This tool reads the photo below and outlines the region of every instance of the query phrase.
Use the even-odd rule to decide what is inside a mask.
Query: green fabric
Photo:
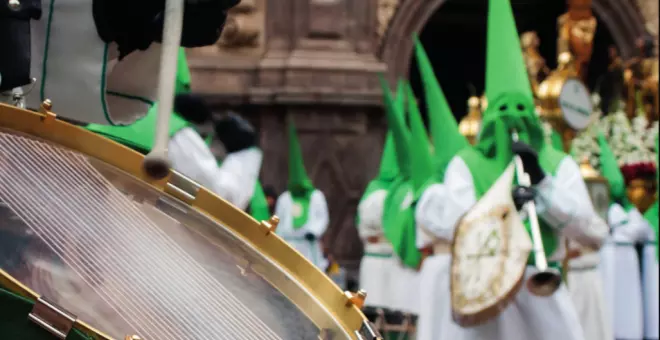
[[[293,220],[293,225],[294,229],[299,229],[307,223],[308,219],[311,196],[315,189],[310,178],[308,176],[305,169],[301,148],[298,139],[296,129],[291,120],[288,126],[289,152],[289,178],[288,187],[293,203],[297,208],[291,212],[294,213]]]
[[[411,179],[414,192],[414,200],[417,201],[421,196],[425,189],[436,181],[434,174],[434,169],[432,161],[432,157],[429,148],[429,142],[424,124],[416,102],[414,94],[410,86],[407,83],[406,87],[411,138],[410,142],[411,174]]]
[[[644,217],[650,224],[655,233],[655,239],[656,243],[660,241],[659,224],[659,213],[658,200],[657,198],[653,205],[645,212]],[[660,195],[658,195],[658,190],[660,190],[660,169],[656,169],[656,195],[659,199]],[[658,138],[656,138],[656,164],[660,164],[657,158],[659,154],[660,148],[658,144]],[[658,258],[660,247],[656,247],[656,259]]]
[[[5,290],[0,287],[0,339],[7,340],[56,340],[58,338],[34,323],[28,320],[28,316],[32,310],[34,302]],[[67,337],[68,340],[90,340],[91,338],[74,329]]]
[[[467,139],[459,132],[458,125],[439,83],[435,75],[430,61],[422,45],[417,36],[414,36],[416,58],[424,89],[428,115],[429,119],[429,128],[434,148],[434,165],[436,174],[441,181],[444,177],[444,173],[448,164],[458,151],[470,145]]]
[[[179,49],[176,80],[175,87],[175,93],[177,94],[190,92],[191,88],[191,76],[184,48]]]
[[[155,127],[158,107],[155,103],[148,111],[146,115],[131,125],[123,126],[115,126],[92,124],[87,125],[86,128],[93,132],[101,134],[122,144],[128,146],[141,152],[149,152],[153,146],[155,135]],[[188,67],[184,49],[180,47],[179,52],[175,88],[175,94],[186,93],[190,91],[190,72]],[[170,137],[180,130],[186,127],[193,126],[176,113],[170,116],[170,129],[169,133]]]
[[[149,152],[153,146],[155,135],[155,128],[157,117],[157,103],[151,107],[146,115],[133,124],[126,126],[115,126],[92,124],[87,125],[87,129],[91,131],[105,136],[117,142],[142,152]],[[192,125],[177,114],[175,113],[171,115],[169,124],[170,124],[169,136],[171,137],[177,132],[186,127],[192,127]]]
[[[260,181],[256,181],[254,192],[250,202],[250,213],[252,217],[258,221],[268,220],[270,216],[270,213],[267,199]]]
[[[398,106],[392,98],[389,87],[381,75],[380,79],[385,103],[385,111],[389,128],[393,135],[400,174],[393,183],[384,202],[383,213],[383,226],[385,236],[404,265],[413,268],[417,268],[421,260],[421,254],[415,245],[416,235],[414,220],[414,212],[412,206],[412,199],[406,203],[407,198],[413,194],[413,189],[411,181],[409,146],[410,135],[403,120],[403,105]]]
[[[604,178],[608,181],[610,189],[610,195],[613,202],[621,202],[626,194],[625,179],[619,167],[615,156],[602,132],[599,132],[597,136],[597,141],[600,148],[600,162],[601,164],[600,171]]]
[[[475,147],[462,149],[458,154],[467,166],[472,176],[477,200],[487,191],[502,174],[514,158],[511,131],[516,130],[520,141],[526,143],[537,151],[540,165],[547,173],[554,174],[560,162],[566,157],[564,153],[545,143],[543,127],[534,109],[533,96],[526,73],[512,11],[509,0],[490,0],[489,8],[486,83],[486,92],[489,104],[484,115],[479,141]],[[556,232],[542,220],[539,220],[544,247],[547,255],[554,253],[558,246],[559,240]],[[529,222],[525,222],[529,233]],[[533,253],[529,261],[533,263]]]
[[[494,99],[505,93],[519,93],[529,98],[534,98],[526,69],[515,21],[509,0],[490,0],[488,11],[487,41],[486,74],[485,89],[490,108]]]
[[[550,137],[552,145],[555,149],[559,151],[563,151],[564,149],[562,138],[557,131],[553,128],[551,132],[551,136]]]
[[[362,196],[361,201],[367,198],[372,193],[379,190],[388,190],[392,183],[399,174],[399,170],[394,138],[392,131],[388,129],[381,158],[379,172],[376,178],[370,181]],[[403,83],[399,81],[395,102],[396,107],[402,107],[404,102]]]

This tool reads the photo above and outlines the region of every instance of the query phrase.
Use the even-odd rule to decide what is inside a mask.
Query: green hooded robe
[[[657,246],[660,237],[659,230],[659,214],[658,209],[659,209],[658,205],[659,203],[657,198],[653,205],[645,212],[644,217],[650,224],[655,233],[655,241]],[[660,182],[658,179],[660,175],[660,169],[656,169],[656,190],[660,189]],[[656,139],[656,157],[658,157],[659,146],[658,145],[658,139]],[[656,254],[658,257],[658,248],[656,245]],[[656,164],[660,164],[657,159],[656,160]],[[656,191],[656,196],[660,197]]]
[[[300,211],[297,216],[293,216],[293,228],[298,229],[304,226],[308,222],[310,205],[312,193],[316,190],[306,172],[302,155],[300,144],[297,136],[296,129],[292,121],[288,124],[289,154],[289,170],[288,190],[292,199],[292,208],[298,206],[292,212]]]
[[[530,87],[513,14],[509,0],[489,0],[487,40],[486,93],[489,105],[484,115],[479,141],[473,148],[464,148],[458,154],[471,171],[477,201],[503,173],[514,157],[512,150],[512,129],[516,130],[521,141],[531,145],[538,153],[540,165],[549,174],[554,175],[560,163],[566,155],[545,142],[543,127],[535,111],[532,91]],[[559,239],[557,233],[540,218],[541,233],[546,254],[553,254],[558,247]],[[534,263],[533,255],[530,255],[530,263]],[[529,232],[528,221],[526,224]]]
[[[399,174],[399,170],[397,162],[396,153],[392,131],[388,129],[382,153],[378,175],[369,182],[360,200],[362,202],[373,193],[379,190],[389,190],[393,182]],[[395,101],[395,105],[398,107],[402,107],[403,103],[403,83],[399,82],[397,89],[397,93]],[[356,225],[359,225],[360,221],[360,216],[356,215]]]
[[[411,170],[409,149],[410,135],[404,121],[404,113],[402,107],[398,107],[391,95],[389,87],[383,77],[380,78],[385,104],[385,111],[389,128],[393,135],[397,161],[400,173],[392,184],[385,200],[383,210],[383,225],[385,237],[392,244],[394,251],[405,266],[412,268],[418,268],[421,260],[421,254],[416,247],[416,234],[414,222],[413,195],[413,188],[411,180]]]

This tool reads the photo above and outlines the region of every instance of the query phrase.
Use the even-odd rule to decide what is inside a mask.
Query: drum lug
[[[45,99],[42,103],[40,107],[40,113],[44,114],[44,117],[42,117],[42,121],[46,124],[52,123],[56,118],[56,114],[50,111],[52,108],[52,103],[50,99]]]
[[[366,320],[365,320],[362,325],[360,330],[359,331],[355,331],[355,334],[358,340],[383,340],[383,338],[370,321]]]
[[[362,290],[358,290],[358,292],[354,293],[347,291],[344,294],[347,298],[346,306],[349,307],[354,305],[360,309],[364,306],[364,303],[366,299],[367,293],[366,291]]]
[[[261,225],[265,227],[267,229],[266,234],[267,235],[272,234],[270,233],[275,233],[276,230],[280,221],[279,217],[275,215],[272,215],[268,221],[261,221]]]
[[[28,315],[28,319],[46,330],[60,339],[65,339],[73,328],[76,321],[77,317],[51,302],[48,301],[42,297],[39,297],[33,307],[32,312]]]
[[[171,175],[167,184],[164,191],[189,205],[193,203],[200,189],[200,185],[191,180],[183,175],[175,171],[171,171]]]

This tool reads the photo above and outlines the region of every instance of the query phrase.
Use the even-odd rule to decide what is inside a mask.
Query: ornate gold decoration
[[[564,52],[559,55],[558,60],[559,64],[557,69],[551,72],[549,76],[540,84],[536,94],[539,107],[539,115],[542,120],[550,124],[553,128],[562,138],[563,145],[565,150],[569,150],[571,142],[576,135],[578,133],[568,125],[564,118],[559,105],[559,99],[563,86],[567,79],[577,77],[577,72],[574,67],[572,55],[568,52]]]
[[[557,19],[559,36],[557,41],[558,47],[558,54],[569,53],[573,56],[576,71],[582,81],[585,82],[589,63],[591,59],[593,48],[593,40],[597,25],[596,19],[593,15],[591,8],[592,0],[567,0],[568,11]]]
[[[400,0],[378,0],[378,6],[377,17],[378,19],[377,34],[380,39],[382,39],[387,31],[390,23],[400,4]]]
[[[628,198],[637,208],[643,215],[646,211],[657,199],[656,178],[638,178],[630,181],[626,188],[626,193]]]
[[[538,50],[540,44],[540,40],[536,32],[531,31],[521,34],[521,44],[523,52],[523,57],[525,61],[531,86],[534,93],[538,91],[539,82],[540,82],[550,73],[550,69],[546,66],[546,62]]]
[[[219,45],[226,47],[230,47],[234,48],[241,47],[252,47],[257,45],[262,29],[255,14],[257,7],[255,0],[243,0],[240,4],[230,10],[223,32],[219,41]]]
[[[650,122],[658,120],[659,97],[658,88],[658,58],[653,56],[651,50],[655,48],[655,42],[651,39],[638,38],[636,42],[639,52],[639,56],[633,58],[625,63],[624,79],[625,87],[624,93],[626,98],[626,112],[629,118],[633,118],[639,109],[647,114],[647,118]]]
[[[459,124],[459,132],[468,139],[469,142],[474,145],[476,143],[477,137],[481,127],[482,119],[481,102],[480,98],[476,96],[473,96],[468,99],[468,114],[463,118]],[[485,100],[485,96],[483,99]]]

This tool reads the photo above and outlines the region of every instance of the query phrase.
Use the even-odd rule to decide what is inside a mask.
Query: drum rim
[[[346,333],[354,336],[369,323],[356,304],[352,304],[349,296],[336,286],[334,282],[282,239],[270,231],[265,221],[257,221],[247,214],[205,188],[200,186],[195,195],[188,200],[177,198],[190,207],[223,226],[232,234],[276,264],[306,290],[330,313]],[[143,181],[154,189],[164,194],[173,195],[165,190],[172,180],[193,182],[173,170],[163,180],[151,180],[142,170],[143,155],[125,146],[83,128],[60,120],[42,104],[39,112],[29,111],[0,102],[0,127],[31,135],[60,145],[111,165]],[[0,269],[0,282],[18,294],[35,301],[41,296]],[[76,328],[86,333],[93,333],[104,339],[113,339],[83,322],[77,321]],[[273,286],[280,291],[279,287]]]

